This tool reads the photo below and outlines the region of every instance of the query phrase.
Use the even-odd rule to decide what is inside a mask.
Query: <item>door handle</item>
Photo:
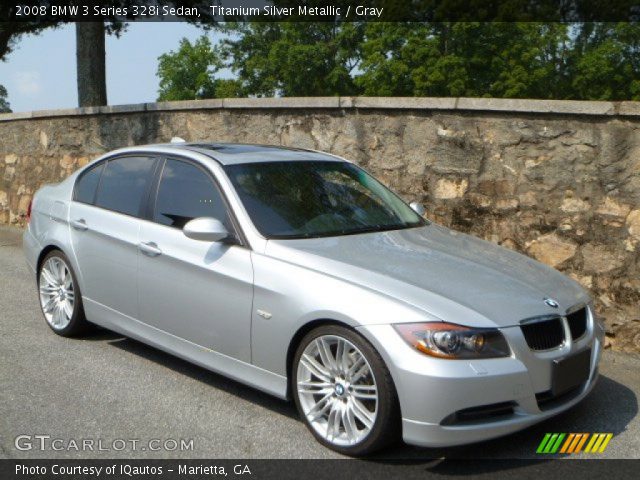
[[[151,257],[154,257],[162,254],[162,250],[159,248],[155,242],[143,242],[138,245],[139,250],[144,254]]]
[[[73,220],[70,222],[72,227],[76,230],[80,231],[84,231],[88,230],[88,227],[85,220],[83,219],[76,219],[78,220]]]

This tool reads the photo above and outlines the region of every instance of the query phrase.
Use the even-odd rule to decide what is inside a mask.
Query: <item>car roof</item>
[[[230,165],[248,163],[283,161],[345,161],[345,160],[330,154],[305,149],[268,145],[236,143],[218,143],[187,142],[166,144],[157,146],[168,147],[178,150],[188,150],[205,155],[217,161],[223,165]]]

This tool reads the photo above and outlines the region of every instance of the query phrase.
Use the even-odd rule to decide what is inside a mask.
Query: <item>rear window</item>
[[[123,157],[107,161],[98,189],[96,200],[96,205],[103,208],[133,216],[139,215],[144,195],[151,180],[155,160],[148,157]]]
[[[104,162],[103,162],[89,169],[82,174],[77,181],[74,194],[74,200],[84,203],[93,204],[95,198],[96,190],[98,186],[101,174],[104,167]]]

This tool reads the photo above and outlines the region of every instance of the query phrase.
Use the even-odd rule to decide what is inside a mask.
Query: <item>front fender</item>
[[[328,320],[338,322],[354,328],[364,325],[386,323],[390,321],[414,322],[425,321],[425,313],[405,303],[344,280],[264,255],[253,252],[252,259],[254,270],[254,298],[252,315],[251,338],[252,364],[280,375],[287,375],[287,352],[297,332],[307,324],[320,320]]]

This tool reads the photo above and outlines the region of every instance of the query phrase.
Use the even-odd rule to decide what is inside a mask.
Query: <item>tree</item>
[[[366,95],[468,96],[477,97],[603,100],[640,99],[640,25],[636,23],[559,23],[442,22],[438,23],[372,23],[367,25],[362,50],[361,74],[354,80]]]
[[[106,75],[105,66],[105,25],[100,22],[76,22],[76,46],[78,102],[80,107],[107,105]]]
[[[76,29],[77,90],[79,106],[98,106],[107,104],[105,66],[105,55],[104,42],[106,33],[118,34],[123,30],[125,25],[118,19],[112,19],[106,24],[102,22],[76,22]],[[24,22],[0,22],[0,60],[4,60],[9,53],[13,50],[17,41],[24,35],[37,35],[50,28],[56,28],[65,22],[47,19],[38,21]],[[0,12],[3,18],[10,15],[9,11],[16,7],[12,6],[5,6],[6,11]]]
[[[18,21],[12,20],[15,16],[17,6],[14,4],[20,2],[0,2],[0,60],[4,60],[8,54],[12,51],[17,41],[22,35],[29,34],[37,34],[46,29],[54,27],[62,23],[58,20],[50,19],[44,19],[40,16],[36,17],[25,17],[25,19]]]
[[[364,24],[353,22],[346,23],[316,22],[312,23],[276,22],[247,23],[226,23],[217,28],[231,36],[223,41],[221,47],[225,59],[229,61],[229,66],[237,75],[246,93],[258,96],[297,96],[352,95],[360,92],[354,81],[353,74],[359,62],[359,49],[363,38]]]
[[[131,6],[139,6],[139,2],[132,0],[119,0],[112,2],[113,6],[126,8],[129,13],[126,17],[109,15],[95,19],[102,21],[90,22],[76,22],[76,42],[77,76],[79,106],[99,106],[107,104],[104,41],[105,34],[114,34],[119,35],[125,29],[126,25],[123,21],[132,19],[134,9]],[[0,21],[0,60],[4,59],[12,50],[16,42],[24,34],[37,34],[48,29],[76,19],[68,17],[54,17],[50,16],[39,17],[35,20],[15,21]],[[167,7],[178,6],[198,9],[199,14],[186,19],[191,22],[206,26],[215,23],[210,13],[210,2],[206,0],[180,0],[180,2],[167,1],[162,4]],[[0,2],[0,19],[10,19],[15,18],[16,5],[11,2]],[[56,2],[42,0],[41,4],[48,5]]]
[[[158,101],[185,100],[203,98],[215,98],[218,82],[213,75],[223,66],[218,50],[213,48],[208,37],[203,35],[192,44],[188,39],[182,37],[177,51],[172,51],[160,56],[157,73],[160,80]]]
[[[4,86],[0,85],[0,113],[7,113],[11,112],[10,105],[7,99],[7,95],[8,95],[6,88]]]
[[[571,78],[571,94],[569,98],[587,98],[595,100],[640,100],[640,23],[602,23],[586,24],[575,37],[575,47],[571,53],[570,62],[572,71]]]
[[[114,20],[107,25],[102,22],[76,22],[76,29],[77,88],[79,106],[98,106],[107,104],[105,66],[105,51],[104,46],[105,32],[118,33],[125,27],[119,20]],[[17,41],[24,35],[32,34],[36,35],[50,28],[56,28],[65,22],[50,20],[22,22],[0,22],[0,60],[4,60],[9,53],[13,50]],[[2,17],[9,16],[13,6],[3,6],[8,11],[1,11]]]
[[[466,96],[473,97],[618,100],[640,98],[640,24],[633,23],[473,22],[437,22],[305,23],[284,22],[280,23],[229,23],[216,27],[230,36],[218,45],[226,64],[237,76],[230,91],[214,91],[207,96],[251,95],[256,96],[275,96],[365,95],[374,96]]]
[[[443,22],[442,23],[404,24],[373,23],[368,25],[362,49],[363,53],[361,68],[362,74],[355,80],[366,95],[472,96],[552,98],[555,92],[549,86],[562,87],[558,82],[563,73],[564,45],[567,39],[567,28],[565,24],[518,23]]]
[[[429,34],[429,28],[423,24],[416,24],[376,22],[366,27],[364,39],[361,48],[361,62],[359,69],[363,72],[354,80],[365,96],[412,96],[415,88],[411,76],[412,65],[405,58],[406,52],[415,48],[416,41],[426,44]]]
[[[235,98],[244,96],[244,92],[240,81],[236,79],[216,79],[215,98]]]

